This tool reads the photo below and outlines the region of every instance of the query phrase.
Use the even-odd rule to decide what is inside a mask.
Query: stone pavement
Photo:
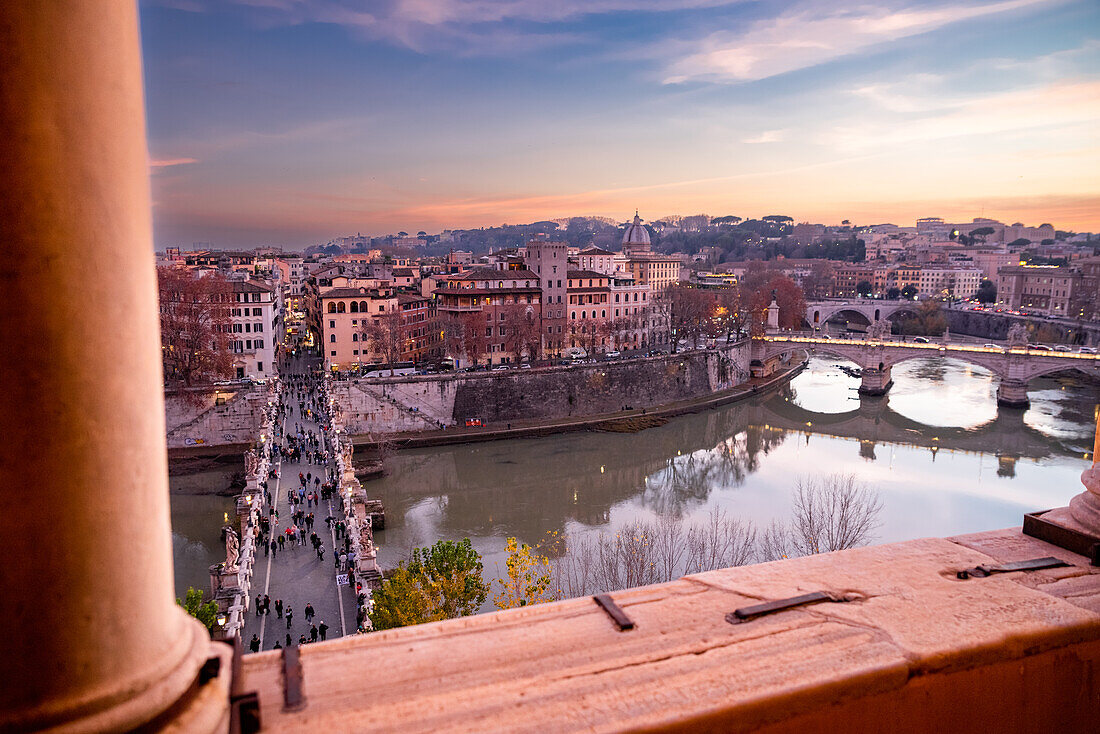
[[[252,607],[248,613],[242,641],[246,649],[253,634],[260,635],[262,650],[271,650],[277,641],[285,647],[288,632],[295,645],[302,634],[309,638],[310,625],[305,618],[305,606],[311,603],[316,613],[313,623],[319,625],[322,620],[328,625],[327,639],[333,639],[355,631],[355,603],[353,591],[346,585],[338,585],[333,550],[336,544],[334,532],[327,527],[323,519],[328,516],[339,516],[333,500],[322,500],[319,507],[305,508],[306,513],[313,512],[315,516],[314,530],[324,541],[324,560],[320,561],[309,542],[302,546],[287,544],[275,556],[258,554],[252,585]],[[278,533],[286,528],[292,511],[287,496],[299,486],[298,473],[320,475],[324,482],[327,466],[303,462],[299,463],[280,463],[279,478],[269,484],[279,515]],[[317,422],[301,420],[294,400],[294,415],[286,419],[287,428],[292,433],[296,423],[301,424],[302,430],[320,433]],[[271,599],[271,614],[258,617],[255,612],[255,597],[266,593]],[[275,610],[275,599],[282,599],[285,618],[279,619]],[[285,614],[287,606],[293,610],[292,626],[287,628]]]

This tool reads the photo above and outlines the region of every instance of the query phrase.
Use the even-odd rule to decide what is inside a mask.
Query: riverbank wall
[[[246,447],[258,439],[264,420],[264,408],[272,397],[267,386],[233,387],[224,388],[206,387],[165,392],[166,439],[168,450],[177,450],[177,455],[199,455],[215,447]]]
[[[1049,327],[1057,343],[1078,344],[1089,346],[1100,346],[1100,325],[1088,323],[1074,324],[1058,321],[1002,313],[951,309],[944,310],[948,322],[948,326],[953,334],[959,334],[994,340],[1005,340],[1009,329],[1015,324],[1023,324],[1032,335],[1041,327]]]
[[[465,426],[469,420],[502,427],[518,421],[550,422],[652,408],[681,401],[704,398],[733,388],[749,380],[750,343],[746,341],[722,347],[642,359],[540,369],[341,381],[331,382],[331,392],[340,409],[345,428],[352,436],[383,435],[437,431]]]

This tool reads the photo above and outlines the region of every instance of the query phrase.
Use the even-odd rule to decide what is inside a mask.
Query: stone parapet
[[[243,662],[247,686],[258,688],[265,731],[346,730],[376,725],[402,732],[499,731],[755,731],[772,732],[851,731],[1092,732],[1100,709],[1100,569],[1088,566],[1083,558],[1011,530],[945,539],[926,539],[703,573],[660,585],[614,592],[611,597],[635,625],[625,632],[589,597],[359,636],[308,646],[300,652],[307,706],[294,712],[283,708],[281,657],[274,652],[250,656]],[[846,601],[825,601],[730,623],[733,610],[818,591]],[[957,573],[980,565],[1054,556],[1069,566],[959,579]],[[363,681],[376,676],[384,664],[386,684],[363,696]]]

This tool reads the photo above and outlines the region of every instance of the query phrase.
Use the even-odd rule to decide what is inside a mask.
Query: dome
[[[649,232],[636,212],[633,222],[626,228],[622,240],[623,245],[640,245],[648,247],[651,243]]]

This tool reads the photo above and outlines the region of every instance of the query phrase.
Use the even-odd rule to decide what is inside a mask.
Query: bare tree
[[[361,332],[363,337],[370,345],[371,350],[379,354],[390,366],[392,376],[395,363],[401,361],[402,352],[405,344],[403,317],[395,305],[394,309],[362,320]]]
[[[795,489],[793,526],[796,533],[794,540],[795,548],[802,554],[820,553],[848,549],[869,543],[880,523],[878,519],[882,506],[880,497],[868,487],[857,480],[854,474],[834,474],[821,479],[800,479]]]
[[[685,573],[696,573],[734,566],[744,565],[753,561],[757,554],[756,542],[757,531],[751,522],[729,517],[722,509],[714,508],[705,521],[692,525],[688,531],[686,541],[687,560]]]
[[[232,336],[230,332],[233,295],[230,283],[220,273],[211,273],[201,277],[183,267],[161,267],[157,269],[160,304],[160,319],[164,373],[166,380],[179,382],[185,386],[229,376],[232,372],[233,358],[230,347]]]

